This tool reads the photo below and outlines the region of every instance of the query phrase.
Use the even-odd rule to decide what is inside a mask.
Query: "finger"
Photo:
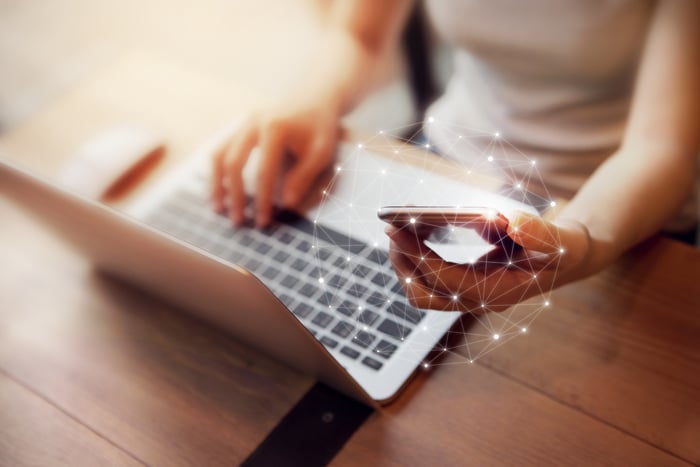
[[[218,213],[222,213],[224,209],[224,199],[226,191],[224,187],[224,162],[228,146],[226,145],[217,151],[213,158],[212,163],[211,190],[210,196],[213,209]]]
[[[448,288],[455,286],[454,281],[461,282],[462,278],[462,273],[459,269],[463,266],[456,263],[451,263],[446,261],[422,242],[424,241],[414,233],[410,227],[399,229],[392,227],[388,227],[385,231],[403,254],[408,256],[415,265],[419,275],[424,278],[425,282]]]
[[[548,254],[553,254],[558,252],[562,247],[561,229],[538,216],[529,213],[519,212],[511,220],[508,227],[508,236],[518,244],[527,249]]]
[[[235,225],[239,225],[243,222],[246,199],[243,178],[243,171],[253,149],[257,143],[258,139],[258,131],[252,125],[240,131],[229,146],[225,158],[223,169],[226,182],[224,188],[227,192],[229,200],[229,216],[231,220]]]
[[[256,225],[259,227],[265,227],[270,223],[272,216],[272,210],[274,197],[275,193],[276,183],[279,178],[284,151],[285,146],[284,141],[285,134],[281,124],[274,124],[268,126],[263,133],[260,146],[261,154],[260,168],[257,177],[255,210],[256,208]]]
[[[319,138],[314,143],[308,153],[310,154],[300,155],[297,163],[289,172],[285,178],[282,196],[282,203],[285,208],[294,208],[300,203],[311,184],[328,165],[332,159],[332,155],[334,151],[336,142],[335,138]]]
[[[431,282],[421,271],[417,264],[412,261],[410,257],[404,254],[393,240],[390,244],[389,255],[398,277],[409,301],[413,307],[446,311],[471,311],[478,310],[478,305],[466,294],[459,293],[445,287],[442,281]]]

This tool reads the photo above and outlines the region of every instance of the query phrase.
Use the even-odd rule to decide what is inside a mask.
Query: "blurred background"
[[[268,0],[261,2],[242,0],[209,0],[194,2],[183,0],[49,0],[0,0],[0,130],[6,130],[19,124],[54,99],[79,85],[100,69],[135,51],[193,69],[206,75],[227,80],[236,86],[273,99],[285,92],[285,86],[304,72],[309,53],[322,38],[319,30],[320,16],[316,0]],[[406,45],[412,40],[413,55],[421,56],[415,45],[428,44],[437,59],[433,60],[437,67],[434,74],[438,82],[450,72],[446,49],[436,42],[423,25],[413,25],[412,36],[386,65],[384,87],[348,118],[350,126],[368,130],[401,125],[419,120],[423,96],[416,99],[410,69],[405,60]],[[251,68],[266,71],[262,73],[246,73]]]

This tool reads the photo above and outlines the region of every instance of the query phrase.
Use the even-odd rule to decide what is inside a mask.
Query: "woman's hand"
[[[256,114],[248,118],[233,137],[214,157],[211,199],[214,209],[221,213],[227,209],[231,221],[236,225],[243,223],[246,200],[242,173],[253,148],[258,147],[262,153],[257,177],[255,199],[255,221],[257,226],[264,227],[271,221],[273,206],[279,201],[275,199],[278,182],[282,180],[281,205],[285,208],[297,207],[316,178],[332,161],[340,133],[339,121],[340,109],[331,102],[324,102],[317,105],[287,105]],[[291,159],[291,165],[286,169],[286,158]]]
[[[514,304],[589,274],[586,261],[592,244],[586,226],[574,221],[548,222],[534,215],[520,213],[509,222],[508,235],[520,247],[510,253],[498,248],[481,258],[473,264],[458,264],[445,261],[423,243],[425,236],[413,230],[388,227],[386,231],[391,240],[390,257],[408,298],[413,306],[426,309],[480,313],[486,311],[502,311]]]

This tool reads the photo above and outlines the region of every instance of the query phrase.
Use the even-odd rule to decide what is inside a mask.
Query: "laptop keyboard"
[[[172,194],[146,218],[146,223],[232,263],[243,266],[258,277],[332,354],[360,362],[371,370],[380,370],[425,316],[425,312],[409,306],[393,272],[386,252],[288,211],[282,212],[272,227],[262,230],[246,225],[234,229],[227,218],[213,212],[209,206],[207,194],[190,188],[182,188]]]

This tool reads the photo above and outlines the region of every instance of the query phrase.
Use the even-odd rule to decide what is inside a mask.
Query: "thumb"
[[[508,231],[508,235],[512,240],[526,249],[547,254],[563,253],[567,250],[577,245],[580,241],[582,233],[580,227],[564,226],[548,222],[536,215],[523,212],[519,212],[509,221]]]

